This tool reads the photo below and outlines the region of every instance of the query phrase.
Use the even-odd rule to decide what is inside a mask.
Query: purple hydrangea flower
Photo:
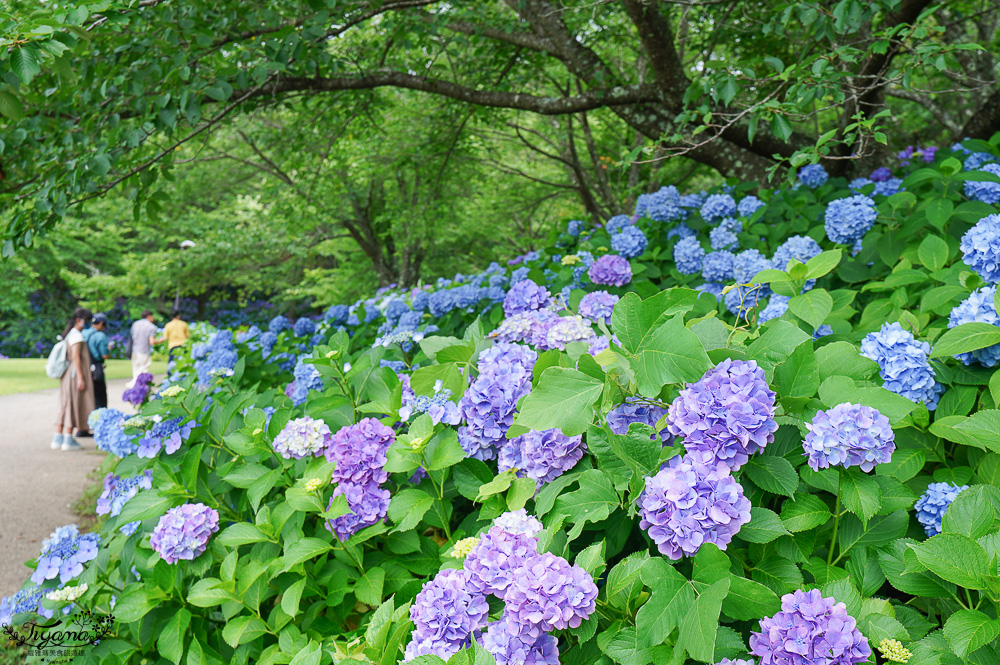
[[[286,459],[300,459],[312,456],[319,456],[331,445],[333,437],[331,431],[324,421],[306,416],[289,421],[273,441],[273,446],[276,452]]]
[[[545,348],[564,350],[567,344],[578,342],[585,342],[589,344],[596,336],[588,319],[578,315],[561,317],[548,329]]]
[[[338,430],[324,452],[327,461],[334,462],[336,466],[332,474],[332,481],[338,483],[350,483],[359,485],[384,483],[389,476],[384,469],[387,460],[386,453],[395,439],[394,431],[373,418],[364,418],[354,425],[346,426]]]
[[[492,654],[498,665],[560,665],[557,639],[535,625],[522,623],[505,613],[500,620],[490,623],[481,640],[483,647]]]
[[[132,386],[124,391],[122,398],[125,401],[132,404],[137,407],[142,405],[145,401],[150,391],[151,383],[154,378],[152,374],[143,372],[139,375]]]
[[[808,188],[815,189],[825,184],[829,177],[823,166],[819,164],[809,164],[799,169],[797,175],[799,181]]]
[[[493,595],[504,600],[508,590],[520,570],[531,561],[538,557],[536,537],[527,533],[511,533],[503,525],[494,525],[479,541],[466,558],[464,564],[468,589],[477,594]]]
[[[872,171],[869,178],[874,182],[881,182],[888,181],[892,176],[892,171],[887,167],[879,167]]]
[[[773,442],[778,426],[774,420],[775,392],[768,387],[763,370],[753,361],[727,359],[708,372],[697,382],[687,386],[669,407],[668,429],[675,435],[683,435],[687,452],[703,450],[737,470],[746,463],[749,457]]]
[[[633,423],[646,424],[655,429],[658,421],[666,414],[667,410],[657,405],[649,403],[636,396],[630,396],[622,403],[614,407],[607,415],[607,422],[613,433],[620,435],[627,434],[629,426]],[[659,431],[659,438],[664,445],[671,445],[673,438],[669,431],[668,425]],[[655,433],[650,439],[656,438]]]
[[[1000,327],[1000,319],[994,305],[997,286],[987,286],[974,291],[964,300],[952,310],[949,317],[948,328],[953,328],[962,324],[972,322],[982,322]],[[986,367],[993,367],[1000,363],[1000,343],[988,347],[958,354],[954,357],[967,365],[978,363]]]
[[[701,216],[706,222],[711,223],[727,217],[734,217],[737,213],[737,205],[732,196],[728,194],[721,193],[711,195],[706,198],[700,209]]]
[[[726,658],[724,658],[715,665],[755,665],[755,662],[753,660],[743,659],[739,659],[733,660]]]
[[[418,593],[410,609],[410,617],[414,625],[411,641],[406,648],[404,662],[408,662],[421,655],[430,654],[447,659],[459,650],[468,646],[474,633],[487,625],[489,607],[485,596],[469,590],[465,572],[458,570],[446,570],[441,572]]]
[[[513,439],[505,439],[502,443],[499,458],[499,468],[501,472],[516,468],[518,477],[527,477],[535,480],[538,489],[572,468],[582,457],[586,449],[581,435],[565,436],[558,428],[541,431],[534,430]]]
[[[818,243],[812,238],[807,236],[800,236],[796,235],[786,240],[774,253],[772,262],[775,268],[782,270],[786,270],[788,262],[794,259],[802,263],[805,263],[822,252],[822,250]]]
[[[543,529],[543,525],[535,517],[528,515],[526,509],[522,508],[518,510],[506,512],[495,518],[493,524],[507,532],[516,535],[521,534],[533,537],[537,535]]]
[[[782,609],[774,616],[760,620],[760,632],[752,632],[749,641],[751,654],[761,657],[760,665],[787,665],[791,663],[806,665],[855,665],[867,661],[871,655],[869,644],[858,628],[855,618],[847,614],[846,605],[831,598],[824,598],[818,588],[807,592],[799,590],[781,597]]]
[[[710,542],[724,550],[742,525],[750,521],[750,501],[744,496],[742,486],[732,478],[729,466],[705,450],[693,450],[684,455],[671,458],[656,475],[646,478],[645,489],[638,501],[641,518],[640,527],[647,532],[663,555],[676,559],[696,554],[703,543]]]
[[[496,455],[496,447],[505,440],[506,433],[513,421],[517,402],[531,390],[531,370],[538,355],[529,348],[514,344],[501,343],[481,353],[478,363],[480,374],[471,384],[459,404],[459,408],[469,427],[459,429],[459,442],[468,455],[484,460],[491,459]]]
[[[586,294],[580,301],[578,309],[579,314],[595,322],[603,320],[606,324],[610,324],[614,306],[619,301],[619,296],[611,294],[606,291],[601,290]]]
[[[548,350],[547,341],[549,329],[559,321],[561,317],[551,309],[543,309],[541,310],[534,310],[515,315],[504,320],[499,327],[489,335],[498,342],[504,343],[525,342],[541,350]]]
[[[507,317],[547,307],[551,299],[550,292],[544,287],[538,285],[529,279],[525,279],[514,284],[506,294],[503,305],[504,312]]]
[[[159,454],[160,450],[164,449],[167,455],[171,455],[179,449],[183,442],[190,436],[191,432],[199,424],[194,421],[183,422],[183,416],[155,422],[152,428],[144,433],[139,440],[137,452],[138,457],[151,459]]]
[[[518,570],[505,594],[506,614],[511,619],[521,624],[537,626],[546,632],[569,627],[576,628],[595,611],[598,590],[590,574],[576,565],[570,565],[564,558],[545,552],[533,558]]]
[[[96,511],[97,515],[108,515],[112,517],[118,516],[127,502],[142,490],[148,490],[152,488],[152,471],[148,470],[142,473],[132,476],[121,477],[109,472],[104,480],[102,493],[97,500]],[[130,536],[138,527],[140,522],[131,522],[120,527],[120,531]]]
[[[444,388],[440,379],[434,383],[434,396],[418,395],[411,388],[409,375],[399,375],[402,391],[402,405],[399,411],[399,417],[404,421],[408,421],[413,413],[427,413],[435,425],[442,422],[452,425],[458,425],[461,421],[461,415],[457,403],[451,400],[451,390]]]
[[[352,535],[363,528],[373,525],[384,519],[387,513],[391,497],[389,491],[381,488],[378,484],[371,482],[359,484],[348,482],[341,482],[335,487],[328,508],[332,506],[336,497],[343,495],[347,500],[350,512],[326,522],[326,527],[342,542],[347,542]]]
[[[993,284],[1000,282],[1000,215],[994,214],[984,217],[966,232],[961,239],[961,247],[964,262],[983,278],[986,283]]]
[[[647,238],[638,227],[631,225],[626,225],[618,232],[611,235],[611,245],[613,250],[627,259],[638,257],[645,251],[647,244]]]
[[[101,541],[100,535],[92,533],[80,534],[77,525],[68,525],[56,529],[43,543],[36,567],[30,578],[33,583],[41,584],[58,576],[62,585],[83,573],[83,564],[93,560],[97,557]]]
[[[935,410],[939,398],[944,389],[936,380],[934,371],[929,364],[930,345],[925,342],[918,342],[911,332],[903,330],[900,323],[884,323],[879,331],[870,333],[862,340],[860,354],[878,363],[885,388],[916,402],[923,402],[929,410]]]
[[[942,520],[945,512],[961,491],[968,489],[968,485],[961,486],[946,482],[940,482],[930,484],[914,506],[918,522],[924,526],[925,531],[928,536],[933,536],[942,533]]]
[[[700,272],[705,254],[704,250],[700,245],[696,237],[687,237],[680,240],[676,243],[673,249],[673,258],[678,271],[684,274],[694,274]]]
[[[809,466],[815,470],[832,466],[859,466],[864,472],[869,472],[878,464],[890,461],[894,449],[894,433],[887,418],[874,408],[866,406],[842,403],[826,411],[819,410],[811,422],[806,425],[809,431],[804,440],[803,447]]]
[[[824,216],[827,237],[833,242],[843,244],[851,244],[866,234],[873,226],[878,214],[874,201],[869,197],[862,195],[853,196],[834,200],[828,203]]]
[[[632,271],[627,259],[617,255],[607,254],[596,260],[588,270],[588,275],[592,282],[596,284],[614,286],[623,286],[631,281]]]
[[[159,521],[150,538],[150,546],[169,564],[173,564],[180,560],[192,560],[204,552],[211,535],[219,530],[219,516],[217,511],[201,503],[188,503],[170,509]]]

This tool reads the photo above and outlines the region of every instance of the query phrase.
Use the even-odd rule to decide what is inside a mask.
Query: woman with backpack
[[[61,377],[58,414],[55,423],[55,432],[50,448],[64,451],[81,450],[82,446],[72,437],[74,430],[88,430],[87,418],[95,406],[95,395],[93,382],[90,370],[91,360],[87,344],[81,331],[92,316],[90,310],[78,307],[73,313],[68,325],[62,336],[62,341],[69,363]]]

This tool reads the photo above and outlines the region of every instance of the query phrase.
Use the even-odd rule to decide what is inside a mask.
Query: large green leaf
[[[815,329],[820,327],[833,310],[833,298],[825,289],[814,289],[793,297],[788,301],[788,309],[794,314]]]
[[[731,579],[725,578],[714,583],[700,594],[688,611],[681,624],[676,647],[686,650],[692,659],[710,663],[714,662],[716,635],[723,602],[729,593]]]
[[[969,322],[948,330],[937,339],[932,349],[931,358],[940,358],[980,349],[1000,343],[1000,327],[991,324],[980,322]]]
[[[657,329],[673,315],[692,310],[699,292],[688,289],[676,288],[662,291],[644,300],[635,293],[627,293],[619,301],[614,308],[611,319],[611,329],[618,338],[625,350],[634,354],[647,344]]]
[[[569,533],[570,539],[577,538],[587,522],[598,522],[608,518],[612,511],[619,507],[620,499],[607,475],[598,470],[590,469],[581,475],[579,481],[580,488],[576,491],[561,495],[555,502],[552,513],[556,515],[565,515],[571,527]]]
[[[992,572],[986,552],[980,544],[967,536],[955,533],[942,533],[914,546],[913,549],[920,563],[932,572],[946,580],[970,589],[980,589],[985,587],[985,578]]]
[[[558,428],[568,436],[584,433],[593,421],[593,404],[603,391],[603,383],[575,369],[559,367],[550,367],[542,373],[537,386],[521,403],[519,412],[508,432],[508,437],[512,438],[532,430],[544,430]]]
[[[976,650],[1000,636],[1000,620],[991,618],[984,613],[977,610],[964,609],[956,612],[949,618],[944,627],[944,634],[950,646],[960,658],[964,658],[970,653]]]
[[[643,342],[631,363],[636,375],[639,393],[648,397],[655,397],[664,385],[670,383],[683,383],[697,381],[712,364],[698,336],[686,327],[682,315],[678,315],[652,332]]]

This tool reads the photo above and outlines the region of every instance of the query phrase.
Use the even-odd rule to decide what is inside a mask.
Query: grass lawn
[[[58,387],[58,381],[48,378],[45,373],[46,358],[0,359],[0,395],[34,391]],[[107,360],[107,379],[129,378],[131,374],[131,365],[129,360]],[[166,372],[166,361],[154,361],[151,370],[153,374],[161,375]]]

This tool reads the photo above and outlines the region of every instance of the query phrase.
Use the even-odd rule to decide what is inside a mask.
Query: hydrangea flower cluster
[[[748,249],[736,255],[734,263],[734,278],[737,284],[749,284],[756,275],[762,270],[771,269],[775,267],[772,261],[768,259],[758,249]],[[760,297],[763,297],[769,291],[765,291],[766,287],[762,285]]]
[[[30,578],[33,583],[41,584],[58,576],[60,584],[64,584],[81,574],[84,569],[83,564],[93,560],[97,557],[101,542],[100,535],[92,533],[80,534],[77,525],[67,525],[56,529],[43,543],[36,567]]]
[[[578,220],[570,220],[567,225],[567,233],[575,237],[579,237],[580,234],[585,225],[585,222]]]
[[[749,641],[751,654],[761,657],[760,665],[786,665],[790,663],[833,665],[855,665],[869,660],[871,653],[869,643],[858,628],[855,618],[848,614],[845,604],[829,597],[824,598],[818,588],[807,592],[800,590],[784,595],[781,600],[781,611],[772,617],[760,619],[760,632],[752,632]]]
[[[646,478],[645,488],[638,501],[641,519],[640,528],[645,529],[663,555],[675,560],[687,556],[693,556],[705,542],[711,542],[724,551],[742,525],[750,521],[750,501],[744,496],[742,487],[731,475],[730,467],[705,450],[689,450],[686,455],[671,457],[656,475]]]
[[[994,302],[997,286],[987,286],[974,291],[964,300],[952,310],[949,317],[948,328],[953,328],[965,323],[974,322],[982,322],[1000,327],[1000,318],[995,308]],[[959,354],[954,357],[967,365],[978,363],[986,367],[993,367],[1000,363],[1000,343],[985,348]]]
[[[982,170],[983,166],[997,161],[996,157],[990,153],[986,152],[973,152],[967,156],[963,164],[963,169],[966,171]]]
[[[733,278],[735,269],[735,256],[731,251],[724,250],[707,253],[704,257],[702,264],[702,276],[708,282],[728,282]]]
[[[758,324],[762,324],[770,320],[780,317],[787,311],[790,298],[779,294],[772,294],[769,299],[767,305],[759,313],[757,319]]]
[[[557,428],[541,431],[533,430],[523,435],[503,441],[499,455],[499,470],[503,472],[512,469],[516,469],[518,477],[527,477],[535,480],[537,490],[570,469],[581,459],[586,449],[580,435],[570,437],[565,435]]]
[[[895,448],[894,435],[888,419],[877,410],[867,406],[842,403],[826,411],[819,410],[811,422],[806,425],[809,431],[803,442],[804,453],[808,458],[808,464],[814,470],[836,466],[850,467],[857,466],[868,473],[878,464],[889,461]]]
[[[103,481],[103,491],[96,503],[96,514],[101,515],[118,516],[127,502],[142,490],[148,490],[152,488],[152,471],[148,470],[143,473],[132,476],[121,477],[109,472]],[[128,523],[120,527],[120,532],[130,535],[136,531],[140,523],[138,521]]]
[[[548,330],[561,319],[552,309],[541,309],[515,315],[504,320],[497,329],[489,335],[498,342],[505,343],[526,342],[540,350],[548,350]]]
[[[610,218],[605,224],[605,229],[609,235],[614,235],[622,231],[624,228],[633,225],[633,220],[628,216],[621,213]]]
[[[306,457],[317,456],[325,452],[332,442],[332,432],[322,419],[314,419],[307,416],[289,421],[274,439],[273,444],[276,453],[287,459],[301,459]]]
[[[972,227],[963,235],[960,246],[964,262],[983,278],[986,283],[993,284],[1000,282],[1000,215],[994,214],[984,217]]]
[[[297,337],[311,337],[316,331],[316,324],[312,319],[305,317],[301,317],[295,321],[293,328],[293,334]]]
[[[238,357],[234,344],[232,331],[226,330],[219,330],[212,334],[205,349],[205,355],[195,361],[195,369],[197,373],[199,385],[204,387],[209,385],[212,377],[220,370],[231,370],[237,365]],[[280,315],[270,322],[274,324],[276,320],[283,319],[286,325],[284,329],[290,327],[289,321]],[[269,330],[278,333],[269,326]]]
[[[518,510],[506,512],[495,518],[493,524],[510,534],[519,535],[526,535],[530,537],[537,536],[543,529],[542,523],[535,517],[527,514],[526,509],[522,508]]]
[[[738,659],[734,660],[726,658],[724,658],[715,665],[756,665],[753,660],[743,659]]]
[[[797,175],[799,182],[812,189],[820,187],[826,183],[828,179],[828,174],[823,166],[819,164],[809,164],[799,169]]]
[[[680,240],[676,243],[673,249],[673,257],[677,270],[683,274],[695,274],[701,271],[705,252],[695,237],[687,237]]]
[[[142,405],[146,400],[149,394],[152,382],[154,378],[152,374],[143,372],[137,376],[133,385],[125,390],[122,396],[123,400],[137,407]]]
[[[636,396],[629,396],[626,400],[609,411],[607,418],[608,425],[614,434],[623,435],[628,433],[629,426],[633,423],[646,424],[655,429],[660,419],[667,413],[667,409],[647,402]],[[673,436],[666,425],[658,434],[663,445],[672,444]],[[655,439],[657,435],[653,434],[650,439]]]
[[[750,217],[758,210],[766,205],[765,203],[755,196],[749,195],[740,200],[737,207],[737,212],[740,217]]]
[[[127,457],[136,451],[138,447],[134,442],[135,437],[125,433],[124,429],[126,417],[124,413],[115,409],[104,408],[93,411],[88,417],[88,424],[94,435],[95,444],[98,449],[115,455],[121,458]]]
[[[579,315],[572,315],[564,317],[559,317],[547,331],[545,348],[564,350],[567,344],[578,342],[591,343],[596,336],[591,327],[590,321]]]
[[[489,607],[485,595],[469,591],[465,571],[448,569],[441,572],[418,593],[410,609],[410,617],[414,625],[411,641],[405,651],[404,662],[408,662],[422,655],[437,655],[445,660],[470,644],[473,633],[485,627],[488,619]]]
[[[160,450],[164,449],[167,455],[172,454],[178,450],[182,444],[190,435],[192,430],[199,425],[194,421],[183,422],[185,417],[177,417],[169,419],[159,419],[161,416],[153,416],[154,422],[152,428],[144,433],[138,441],[137,457],[151,459],[159,454]]]
[[[409,375],[400,375],[400,380],[402,387],[402,405],[399,411],[399,416],[404,422],[409,420],[413,413],[427,413],[435,425],[442,422],[452,425],[458,425],[461,421],[461,415],[457,403],[451,400],[452,394],[450,389],[443,388],[442,380],[436,381],[433,387],[434,391],[434,396],[417,395],[411,388]]]
[[[805,263],[822,252],[822,250],[818,243],[812,238],[807,236],[800,236],[796,235],[789,238],[776,249],[773,256],[772,262],[775,268],[781,270],[785,270],[789,261],[793,259],[797,260],[802,263]]]
[[[281,315],[278,315],[271,319],[268,325],[268,331],[273,333],[276,335],[293,327],[289,319]]]
[[[299,406],[305,402],[310,391],[316,391],[320,392],[324,390],[324,386],[322,378],[317,368],[314,364],[304,362],[304,359],[300,358],[297,362],[293,371],[294,380],[291,385],[290,394],[286,393],[290,398],[295,406]]]
[[[701,206],[700,211],[702,218],[710,224],[727,217],[734,217],[737,213],[737,204],[731,195],[723,193],[718,194],[713,194],[707,197]]]
[[[579,314],[587,318],[596,323],[603,320],[606,324],[610,324],[612,312],[615,305],[619,301],[619,296],[611,294],[603,290],[599,290],[587,294],[581,298],[578,308]]]
[[[964,184],[964,192],[970,199],[990,204],[1000,203],[1000,182],[967,180]],[[1000,176],[1000,164],[988,163],[977,169],[977,171],[991,174],[995,176]]]
[[[636,202],[635,213],[637,217],[645,217],[658,222],[667,222],[685,219],[689,213],[681,206],[681,196],[675,186],[666,186],[654,193],[639,195]]]
[[[480,374],[467,389],[459,404],[462,416],[468,425],[458,430],[459,441],[463,449],[469,456],[484,460],[493,459],[513,420],[517,402],[531,390],[531,370],[538,355],[528,347],[502,342],[480,354],[479,363]]]
[[[925,342],[918,342],[911,332],[902,329],[899,323],[884,323],[879,331],[870,333],[862,340],[860,354],[878,363],[885,388],[916,402],[923,402],[929,410],[935,410],[939,398],[944,389],[936,380],[934,371],[929,364],[930,345]]]
[[[14,615],[30,612],[35,613],[46,618],[52,618],[54,611],[44,608],[41,601],[49,590],[37,584],[19,590],[11,596],[0,599],[0,624],[11,625]]]
[[[492,654],[498,665],[559,665],[558,641],[554,636],[549,635],[536,625],[522,623],[505,613],[500,620],[490,623],[481,640],[482,645]]]
[[[341,326],[345,324],[350,314],[350,310],[347,305],[337,304],[328,308],[324,314],[323,318],[333,326]]]
[[[503,303],[504,314],[508,317],[534,310],[543,309],[549,305],[551,298],[549,291],[545,288],[528,279],[515,283],[507,293]]]
[[[683,436],[687,452],[704,451],[736,470],[746,463],[749,457],[773,442],[778,426],[774,419],[775,403],[775,392],[769,388],[762,368],[754,361],[727,359],[708,372],[698,381],[684,389],[669,407],[668,429],[673,434]]]
[[[204,552],[211,535],[219,530],[219,516],[217,511],[202,503],[187,503],[170,509],[159,521],[150,538],[150,546],[169,564],[174,564],[179,560],[192,560]]]
[[[709,237],[710,245],[713,250],[732,250],[738,248],[738,240],[737,231],[740,227],[738,221],[736,227],[730,227],[725,224],[726,220],[723,220],[720,225],[712,229],[709,233]]]
[[[939,535],[942,531],[942,522],[944,513],[961,491],[968,489],[969,485],[959,485],[946,482],[939,482],[930,484],[914,506],[918,522],[924,527],[925,533],[929,536]]]
[[[327,527],[344,543],[358,530],[376,523],[385,517],[389,502],[389,492],[380,486],[388,480],[388,474],[384,469],[387,451],[395,439],[394,431],[373,418],[366,418],[353,425],[341,428],[334,436],[324,452],[327,461],[336,463],[331,479],[338,484],[331,498],[331,506],[336,496],[344,495],[352,511],[327,522]]]
[[[857,195],[834,200],[828,204],[824,214],[826,235],[833,242],[843,244],[851,244],[866,234],[872,227],[878,215],[874,201],[869,197],[862,195]]]
[[[626,225],[619,232],[612,234],[611,239],[612,249],[620,255],[628,259],[634,258],[639,256],[645,251],[647,244],[647,238],[639,228],[633,225]]]
[[[590,267],[587,273],[591,281],[595,284],[613,286],[623,286],[631,281],[632,271],[627,259],[619,255],[607,254],[596,260]]]

